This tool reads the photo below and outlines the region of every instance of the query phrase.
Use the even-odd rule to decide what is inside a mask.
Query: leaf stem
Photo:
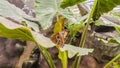
[[[86,25],[83,33],[80,41],[79,47],[82,47],[83,49],[85,42],[88,30],[88,28],[90,24],[91,19],[95,10],[95,8],[97,4],[97,0],[95,0],[94,4],[91,11],[88,19],[87,20],[87,24]],[[81,60],[81,56],[77,57],[76,56],[73,68],[79,68],[80,60]]]
[[[104,66],[104,68],[108,68],[113,62],[119,58],[120,58],[120,54],[119,54],[108,63]]]
[[[41,46],[37,43],[36,43],[39,49],[42,53],[46,60],[48,64],[49,68],[56,68],[55,64],[54,64],[52,59],[49,53],[46,48],[45,48]]]
[[[60,51],[59,49],[59,55],[58,56],[62,63],[62,68],[67,68],[68,60],[67,56],[67,52],[65,51]]]
[[[97,4],[97,0],[95,0],[94,5],[95,6],[93,6],[88,19],[87,22],[86,27],[85,25],[85,29],[82,35],[81,40],[79,46],[80,47],[84,47],[85,42],[88,30],[88,28],[90,24],[91,19],[95,10],[95,8]]]

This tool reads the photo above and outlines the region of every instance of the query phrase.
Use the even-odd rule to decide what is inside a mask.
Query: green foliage
[[[87,21],[87,24],[86,24],[84,32],[83,31],[80,43],[80,47],[84,47],[85,42],[87,33],[88,32],[88,28],[90,24],[91,20],[92,17],[94,21],[98,19],[99,19],[100,16],[104,13],[106,13],[111,10],[115,7],[120,4],[120,1],[116,0],[95,0],[94,4],[91,11]],[[79,68],[80,61],[79,63],[80,60],[80,57],[76,57],[75,63],[74,64],[74,68]]]
[[[104,13],[106,13],[110,11],[115,7],[118,5],[120,5],[120,0],[97,0],[97,4],[95,8],[94,7],[95,10],[92,17],[94,21],[95,20],[99,19],[100,16]]]
[[[39,30],[38,25],[32,22],[28,21],[29,20],[33,20],[36,21],[34,18],[28,15],[23,11],[19,8],[18,8],[14,5],[9,3],[9,2],[5,0],[1,0],[0,3],[0,15],[4,17],[10,18],[20,23],[24,22],[22,21],[26,22],[27,26],[34,29],[34,30],[38,32]],[[27,20],[25,19],[29,19]]]
[[[13,21],[10,21],[2,17],[0,17],[0,36],[8,38],[18,39],[23,40],[29,40],[35,42],[44,47],[47,48],[55,46],[50,39],[43,36],[43,35],[36,32],[31,31],[30,29],[25,27],[12,22]]]
[[[120,66],[117,62],[113,62],[113,67],[116,68],[120,68]]]
[[[120,37],[116,38],[112,38],[108,40],[108,43],[113,43],[120,44]]]
[[[64,9],[60,8],[60,1],[62,0],[48,0],[50,1],[46,0],[39,0],[39,2],[37,2],[35,7],[36,11],[36,17],[37,19],[40,23],[43,29],[46,29],[51,26],[54,16],[56,16],[57,12],[59,14],[57,15],[62,15],[63,16],[69,20],[73,22],[76,22],[76,19],[75,19],[73,14],[72,13],[68,8]]]
[[[63,67],[63,68],[67,68],[67,63],[68,63],[67,59],[69,58],[75,57],[73,56],[77,55],[78,56],[87,55],[92,52],[93,52],[93,49],[82,48],[71,45],[67,44],[64,44],[63,48],[57,47],[59,51],[59,55],[58,56],[60,59],[62,63]],[[68,58],[67,58],[67,57],[68,57]]]
[[[87,55],[92,52],[93,52],[93,49],[82,48],[71,45],[67,44],[65,44],[63,48],[60,48],[61,51],[68,51],[68,57],[71,58],[75,56],[76,54],[78,56]]]
[[[46,48],[49,48],[55,46],[55,45],[50,39],[43,36],[43,35],[33,31],[27,27],[32,27],[34,30],[38,31],[38,27],[35,23],[28,21],[29,20],[33,20],[37,21],[35,19],[28,15],[20,9],[11,4],[5,0],[1,0],[0,3],[0,36],[8,38],[33,41],[33,42],[37,43],[37,44],[39,48],[42,52],[45,57],[51,68],[55,68],[55,67],[49,54]],[[61,60],[62,64],[63,64],[63,68],[67,68],[67,58],[71,58],[75,56],[75,55],[77,56],[88,55],[89,52],[93,52],[93,49],[91,49],[83,48],[85,43],[87,33],[89,25],[91,21],[91,19],[92,17],[94,21],[98,19],[104,13],[106,13],[110,11],[115,7],[120,4],[120,1],[118,0],[95,0],[94,6],[93,7],[90,13],[90,16],[88,17],[87,24],[86,24],[84,32],[83,31],[82,36],[81,42],[80,44],[81,48],[66,44],[63,47],[63,48],[58,47],[59,51],[59,55],[58,55]],[[35,0],[36,4],[35,5],[36,14],[36,18],[40,23],[43,29],[46,29],[50,27],[52,23],[53,19],[56,15],[56,14],[61,15],[66,18],[72,23],[76,23],[77,21],[71,11],[67,8],[66,7],[72,6],[80,3],[81,2],[86,1],[84,0],[63,0],[61,3],[61,0]],[[84,27],[84,23],[82,22],[79,24],[77,24],[69,25],[68,28],[70,30],[70,34],[73,38],[75,36],[76,32],[83,28]],[[55,33],[62,31],[62,23],[63,19],[60,18],[55,25],[54,32]],[[25,22],[27,25],[28,26],[26,27],[21,25],[19,25],[9,20],[4,18],[5,17],[7,17],[12,19],[20,23]],[[109,42],[116,43],[120,44],[120,39],[118,38],[113,38],[115,39],[110,39]],[[120,57],[120,55],[119,55],[116,57],[105,66],[107,66],[114,62],[116,59],[116,58]],[[78,68],[80,60],[81,59],[77,60],[74,68]],[[114,64],[115,67],[118,65]],[[118,29],[119,34],[119,28],[115,28]],[[59,7],[61,6],[62,8]],[[61,9],[64,8],[66,9]],[[25,1],[27,0],[23,0]],[[28,20],[26,20],[27,18]]]
[[[104,66],[104,68],[109,68],[109,66],[111,66],[111,65],[113,66],[114,68],[119,68],[120,67],[120,65],[117,65],[115,62],[115,61],[119,61],[119,58],[120,58],[120,54],[119,54],[115,57],[109,62]],[[112,64],[114,64],[112,65]],[[114,65],[114,66],[113,65]]]
[[[70,29],[70,33],[69,33],[71,37],[74,37],[78,31],[82,30],[84,26],[84,22],[80,22],[79,24],[72,24],[72,25],[68,23],[67,27],[68,29],[69,31]]]
[[[11,4],[7,1],[5,0],[1,0],[0,3],[0,15],[4,17],[8,17],[13,19],[21,23],[22,21],[26,21],[25,18],[28,19],[33,20],[35,18],[31,18],[33,17],[26,15],[28,14],[24,14],[26,13],[24,12],[20,9],[15,6],[16,5]]]
[[[114,26],[119,35],[120,35],[120,27],[116,26]]]
[[[60,6],[63,8],[64,8],[78,4],[81,2],[84,2],[86,0],[64,0],[62,1]]]

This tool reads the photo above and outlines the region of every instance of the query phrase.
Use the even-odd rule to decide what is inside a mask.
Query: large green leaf
[[[23,40],[29,40],[35,42],[44,47],[47,48],[55,46],[53,42],[52,44],[52,41],[48,38],[44,37],[43,35],[36,32],[31,31],[30,29],[25,27],[26,26],[19,25],[13,22],[2,17],[0,17],[0,36],[8,38],[18,39]]]
[[[120,5],[120,0],[97,0],[97,4],[95,8],[94,7],[95,10],[93,14],[93,20],[95,20],[99,18],[103,13],[106,13],[110,11],[115,7],[118,5]]]
[[[42,25],[43,29],[47,29],[49,26],[50,28],[50,26],[52,23],[54,17],[57,13],[64,16],[66,18],[73,22],[77,22],[75,18],[74,17],[74,16],[70,10],[68,8],[64,9],[60,8],[60,4],[61,0],[48,0],[50,1],[46,0],[38,0],[40,1],[36,0],[36,4],[37,3],[35,7],[36,9],[36,15],[37,21],[38,19],[41,25]]]
[[[77,56],[84,55],[88,55],[88,53],[93,52],[93,49],[82,48],[71,45],[67,44],[65,44],[63,48],[60,48],[62,52],[63,51],[67,50],[68,52],[68,57],[71,58],[77,54]]]
[[[31,27],[36,31],[40,31],[38,29],[38,25],[33,22],[27,21],[30,20],[34,20],[36,19],[28,15],[23,11],[19,8],[18,8],[14,5],[9,3],[9,2],[5,0],[1,0],[0,3],[0,15],[4,17],[10,18],[20,23],[24,22],[22,21],[27,22],[25,23],[29,26],[27,27]],[[29,20],[26,20],[27,19]],[[33,27],[33,25],[34,25],[34,26]]]
[[[60,6],[63,8],[64,8],[78,4],[81,2],[84,2],[86,0],[64,0],[62,1]]]
[[[5,0],[1,0],[0,3],[0,15],[2,16],[11,18],[19,22],[26,21],[25,18],[32,20],[34,20],[34,18],[33,18],[25,13],[25,12],[18,8],[14,5],[9,3],[9,2]]]

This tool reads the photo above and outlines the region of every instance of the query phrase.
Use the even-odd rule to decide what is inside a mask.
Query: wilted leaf
[[[95,8],[95,10],[93,14],[93,20],[97,20],[103,13],[106,13],[110,11],[115,7],[118,5],[120,5],[120,0],[97,0],[97,4]]]
[[[65,44],[63,48],[60,48],[62,52],[63,51],[67,50],[68,52],[68,57],[71,58],[77,54],[77,56],[84,55],[88,55],[88,53],[93,52],[93,49],[81,48],[71,45]]]
[[[46,48],[52,47],[55,46],[53,42],[52,44],[52,41],[48,38],[44,37],[43,35],[36,32],[31,31],[30,29],[23,26],[17,24],[2,17],[0,17],[0,36],[8,38],[18,39],[23,40],[27,40],[31,41],[36,42],[40,45]]]
[[[62,1],[60,6],[63,8],[64,8],[78,4],[81,2],[86,1],[84,0],[64,0]]]
[[[0,15],[4,17],[10,18],[20,23],[24,22],[22,21],[26,22],[26,24],[30,27],[31,27],[36,31],[38,32],[38,25],[32,22],[28,21],[28,20],[34,20],[36,19],[28,15],[23,11],[19,8],[18,9],[15,5],[11,4],[6,0],[1,0],[0,3]],[[31,25],[36,25],[34,26]],[[25,19],[29,19],[27,20]]]
[[[48,0],[50,1],[46,0],[38,0],[40,1],[36,0],[37,3],[35,9],[36,7],[36,17],[38,21],[39,19],[40,24],[41,24],[43,29],[47,29],[49,26],[50,28],[50,26],[52,23],[52,21],[54,17],[56,14],[57,13],[64,16],[66,18],[73,22],[76,22],[76,19],[75,19],[73,14],[72,13],[68,8],[64,9],[60,8],[60,1],[62,0]]]

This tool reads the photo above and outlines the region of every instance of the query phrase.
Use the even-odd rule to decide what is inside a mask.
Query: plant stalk
[[[88,28],[90,24],[91,19],[95,10],[97,4],[97,0],[95,0],[94,4],[91,11],[88,19],[87,18],[87,23],[83,32],[80,42],[79,47],[83,48],[85,43],[88,30]],[[77,57],[76,56],[75,61],[73,65],[73,68],[79,68],[80,60],[81,60],[81,56]]]
[[[54,64],[52,59],[49,53],[46,48],[43,47],[36,43],[39,49],[42,53],[46,60],[48,64],[49,68],[56,68],[55,64]]]
[[[67,68],[68,61],[67,58],[67,52],[65,51],[59,51],[59,59],[61,60],[62,64],[62,68]]]
[[[104,66],[104,68],[108,68],[113,62],[119,58],[120,58],[120,54],[119,54],[108,63]]]

